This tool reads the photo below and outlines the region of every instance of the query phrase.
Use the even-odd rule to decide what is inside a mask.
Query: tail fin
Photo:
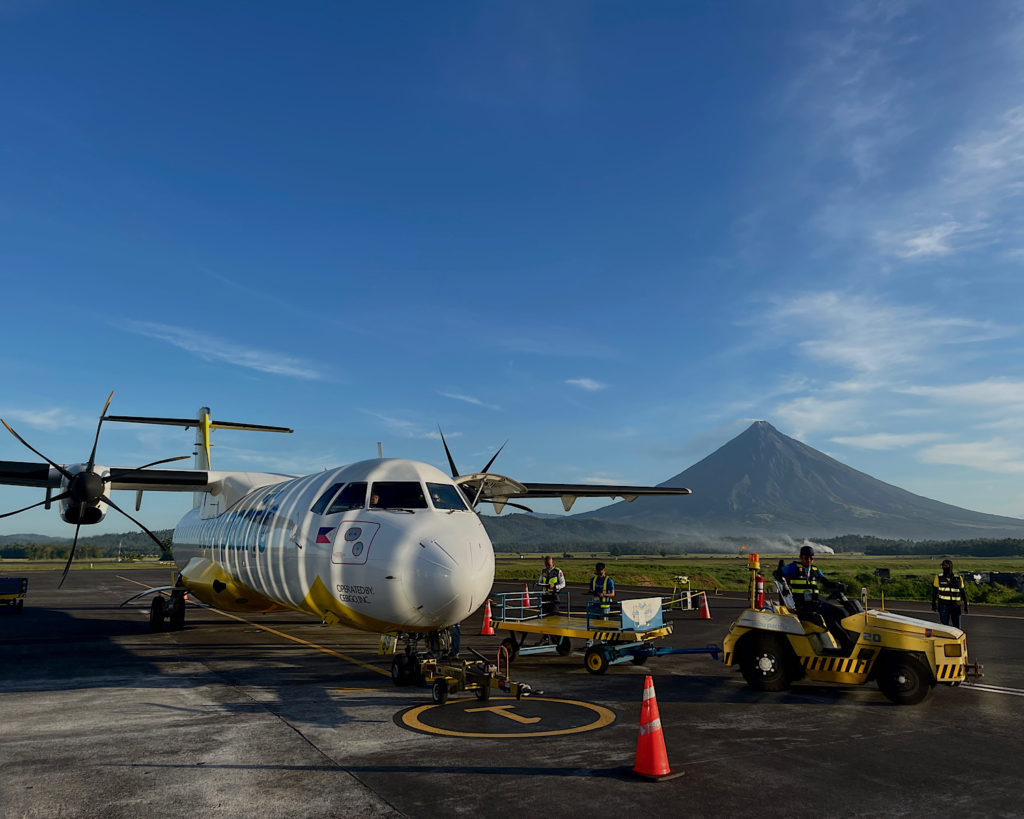
[[[186,428],[196,427],[194,468],[198,470],[208,470],[212,468],[210,455],[212,430],[227,429],[284,433],[292,433],[293,429],[282,427],[231,422],[214,422],[211,418],[209,407],[204,406],[199,408],[196,419],[165,418],[138,416],[106,416],[105,420],[121,422],[179,426]],[[205,493],[194,493],[194,506],[200,506],[205,498]]]

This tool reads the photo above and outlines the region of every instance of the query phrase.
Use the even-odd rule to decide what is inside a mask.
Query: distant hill
[[[794,537],[827,537],[846,534],[872,535],[883,538],[934,539],[942,540],[1009,537],[1024,537],[1024,520],[975,512],[919,496],[846,466],[823,453],[779,432],[770,424],[760,420],[703,460],[659,485],[692,488],[694,495],[675,498],[639,498],[632,503],[621,502],[572,517],[632,525],[677,534],[705,534],[714,536],[787,535]]]
[[[504,514],[500,516],[480,516],[496,550],[505,551],[528,548],[535,545],[558,545],[563,546],[599,544],[646,543],[669,543],[674,539],[665,533],[622,524],[554,515],[541,517],[528,514]]]
[[[156,551],[156,545],[146,534],[140,531],[120,533],[111,533],[88,536],[80,535],[79,544],[103,549],[110,548],[115,549],[120,545],[127,549],[147,551]],[[53,545],[70,546],[73,539],[74,526],[68,526],[73,536],[59,537],[31,534],[0,535],[0,546],[17,545]],[[164,530],[153,530],[156,537],[162,540],[171,538],[173,529]]]

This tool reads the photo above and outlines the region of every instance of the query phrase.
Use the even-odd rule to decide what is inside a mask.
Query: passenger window
[[[311,512],[322,515],[328,504],[331,499],[343,485],[342,483],[335,483],[325,492],[320,497],[311,508]]]
[[[365,506],[367,482],[355,482],[347,485],[338,495],[331,504],[327,511],[327,514],[334,514],[355,509],[361,509]]]
[[[440,510],[466,510],[466,505],[458,489],[455,485],[447,484],[431,483],[427,483],[428,492],[434,507]]]
[[[428,507],[421,484],[417,482],[409,482],[390,481],[386,482],[373,482],[370,501],[370,508],[395,509],[424,509]]]

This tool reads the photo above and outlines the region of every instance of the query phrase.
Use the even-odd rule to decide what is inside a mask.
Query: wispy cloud
[[[589,378],[578,378],[574,379],[567,379],[564,383],[575,386],[587,391],[600,391],[606,389],[607,385]]]
[[[326,377],[311,364],[301,359],[257,348],[245,347],[216,336],[187,328],[151,322],[125,321],[120,327],[130,332],[162,341],[191,353],[207,361],[219,361],[261,372],[308,380],[322,380]]]
[[[944,402],[974,405],[994,405],[1008,408],[1017,407],[1024,409],[1024,381],[1004,378],[992,378],[981,381],[941,386],[910,386],[903,389],[905,393],[928,397]]]
[[[799,351],[809,358],[849,368],[861,374],[888,373],[911,366],[918,370],[923,365],[939,365],[937,354],[943,346],[968,344],[1008,337],[1018,331],[991,322],[939,315],[922,306],[888,304],[876,299],[834,291],[825,291],[800,295],[787,301],[777,302],[771,316],[774,332],[784,337],[796,334],[806,336],[797,344]]]
[[[891,433],[876,433],[859,436],[842,436],[830,438],[833,442],[862,449],[884,451],[916,445],[945,438],[946,434],[938,433],[909,433],[905,434]]]
[[[499,406],[487,403],[475,397],[458,393],[440,392],[437,394],[450,399],[460,401],[491,410],[500,410]]]
[[[945,464],[971,467],[982,471],[1013,474],[1024,473],[1024,446],[1012,441],[1001,438],[995,438],[988,441],[954,444],[940,444],[922,450],[917,457],[924,463]]]
[[[60,408],[40,409],[33,410],[29,409],[4,408],[0,409],[0,417],[12,425],[23,425],[45,431],[55,431],[63,429],[94,429],[98,421],[101,407],[97,407],[97,412],[96,416],[91,417]]]

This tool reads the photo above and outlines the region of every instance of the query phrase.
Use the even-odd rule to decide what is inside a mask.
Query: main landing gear
[[[398,633],[402,644],[398,649],[392,662],[391,671],[392,680],[396,686],[420,685],[425,681],[421,669],[421,661],[427,659],[454,660],[459,654],[461,633],[459,623],[440,630],[427,633]],[[421,654],[419,644],[421,640],[426,642],[426,651]]]
[[[169,598],[165,598],[159,594],[155,595],[151,602],[149,629],[152,632],[164,631],[164,621],[167,620],[167,630],[172,631],[183,630],[185,622],[185,589],[171,589]]]

